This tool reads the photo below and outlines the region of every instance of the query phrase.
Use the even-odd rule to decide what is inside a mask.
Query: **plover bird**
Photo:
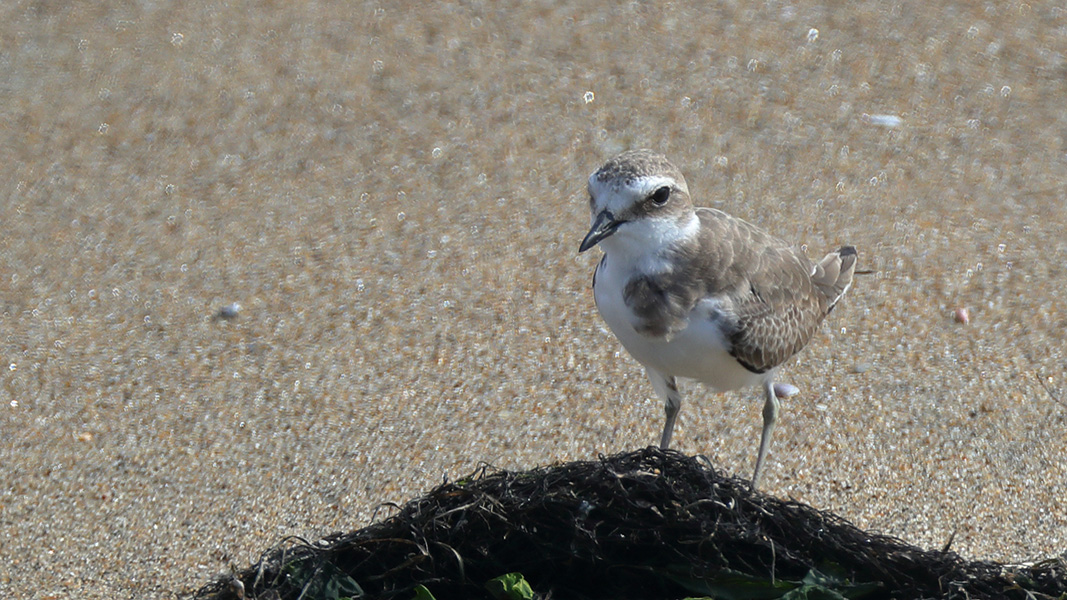
[[[659,446],[668,448],[683,400],[676,378],[694,379],[720,392],[760,385],[764,391],[763,426],[752,483],[756,488],[780,407],[775,382],[776,369],[805,346],[822,322],[851,285],[857,256],[854,246],[844,246],[813,264],[801,250],[744,221],[712,208],[694,208],[683,174],[663,156],[648,150],[634,150],[617,155],[590,176],[588,186],[592,226],[580,244],[579,253],[599,245],[604,253],[593,276],[594,298],[600,314],[627,351],[644,366],[655,390],[665,403],[666,420]],[[779,393],[793,386],[779,385]]]

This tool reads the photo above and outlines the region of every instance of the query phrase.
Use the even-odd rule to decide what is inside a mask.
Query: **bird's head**
[[[611,159],[591,175],[588,182],[589,199],[592,221],[590,229],[581,243],[579,252],[583,252],[599,244],[608,252],[613,247],[626,247],[634,250],[655,248],[695,234],[698,223],[689,195],[687,184],[680,171],[663,156],[649,150],[634,150],[625,152]]]

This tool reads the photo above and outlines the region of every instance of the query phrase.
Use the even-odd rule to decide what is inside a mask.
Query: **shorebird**
[[[804,347],[851,284],[858,254],[853,246],[843,246],[813,264],[802,251],[754,225],[716,209],[694,207],[683,174],[663,156],[650,150],[633,150],[615,156],[591,175],[587,184],[593,224],[579,246],[580,254],[599,244],[604,253],[595,270],[593,280],[594,299],[601,316],[627,351],[644,366],[657,395],[664,401],[666,419],[659,446],[668,448],[683,400],[676,379],[694,379],[719,392],[758,386],[764,391],[763,426],[751,485],[756,489],[780,408],[779,397],[793,386],[775,384],[776,369]]]

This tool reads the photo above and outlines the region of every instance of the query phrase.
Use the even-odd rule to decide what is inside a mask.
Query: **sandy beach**
[[[639,364],[626,354],[595,312],[589,281],[600,251],[576,254],[589,222],[585,180],[605,159],[626,148],[654,147],[682,168],[696,204],[720,208],[804,246],[813,258],[845,243],[858,247],[863,274],[808,348],[781,371],[802,393],[785,402],[761,484],[766,492],[834,511],[857,525],[931,548],[950,546],[964,557],[1021,563],[1067,552],[1067,202],[1067,9],[1010,2],[695,3],[417,2],[192,2],[10,2],[0,7],[0,412],[0,597],[35,599],[176,598],[252,561],[286,536],[316,537],[359,528],[444,480],[464,476],[483,464],[520,469],[644,447],[657,442],[664,412]],[[716,394],[690,384],[672,447],[747,477],[755,460],[762,400],[758,390]]]

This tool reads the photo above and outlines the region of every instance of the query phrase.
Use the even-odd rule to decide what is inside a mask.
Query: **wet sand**
[[[366,525],[382,502],[402,502],[484,463],[519,469],[644,446],[657,441],[663,412],[639,366],[625,354],[596,314],[588,284],[598,253],[575,254],[588,223],[584,178],[622,148],[653,147],[682,168],[697,203],[725,210],[808,247],[812,257],[846,242],[860,249],[862,276],[812,344],[782,372],[802,393],[786,402],[762,481],[767,492],[838,512],[858,525],[929,547],[951,546],[966,557],[1020,562],[1067,551],[1067,388],[1065,381],[1067,194],[1067,12],[1034,4],[857,2],[833,9],[808,4],[675,3],[657,9],[636,4],[264,2],[223,4],[197,1],[176,4],[14,3],[0,7],[0,155],[6,172],[0,191],[0,596],[18,598],[171,598],[251,561],[286,534],[311,538]],[[673,445],[747,477],[754,461],[761,416],[758,390],[717,395],[690,385]],[[214,318],[222,307],[237,302],[237,318]],[[952,318],[964,306],[968,324]]]

